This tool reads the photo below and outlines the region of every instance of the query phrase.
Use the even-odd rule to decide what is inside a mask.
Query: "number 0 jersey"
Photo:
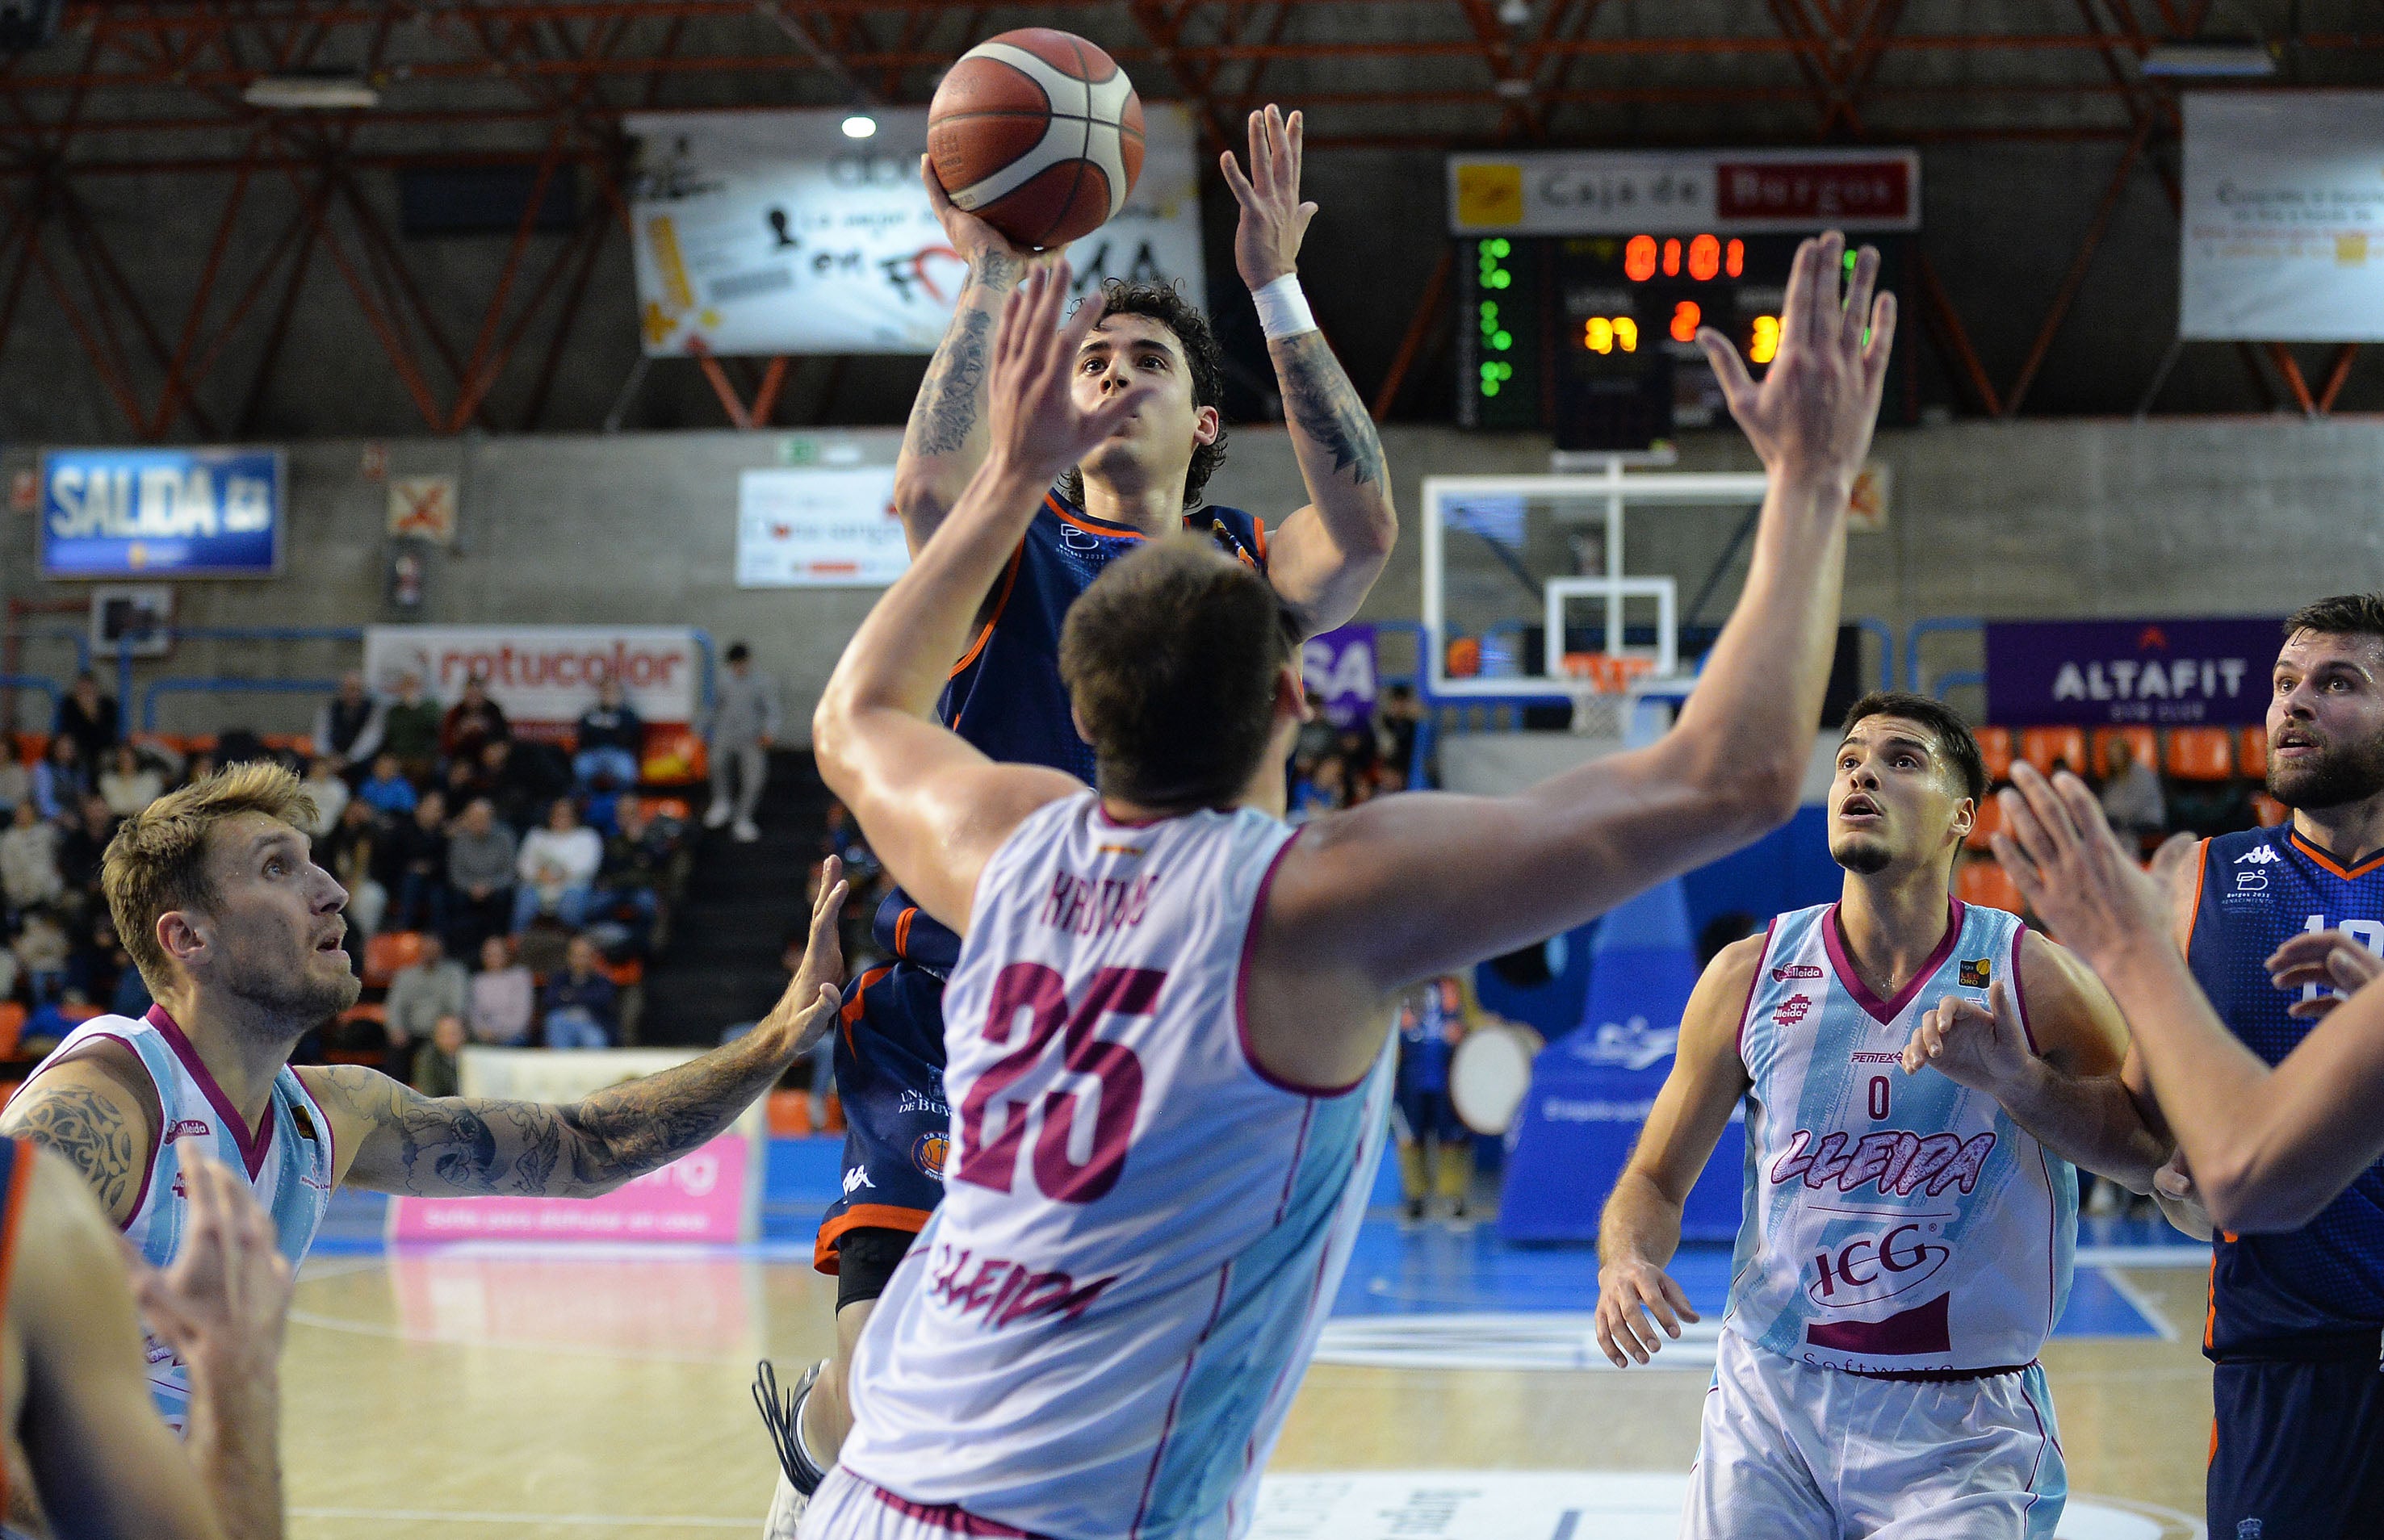
[[[329,1122],[293,1071],[286,1064],[277,1072],[262,1125],[252,1135],[181,1030],[162,1007],[154,1007],[141,1019],[104,1015],[80,1025],[28,1075],[28,1083],[93,1037],[110,1038],[135,1053],[155,1087],[161,1115],[125,1235],[151,1266],[165,1268],[179,1252],[188,1208],[180,1155],[192,1147],[243,1175],[275,1226],[278,1247],[294,1270],[305,1257],[329,1206],[335,1166]],[[151,1390],[161,1415],[179,1434],[186,1425],[189,1397],[187,1366],[153,1333],[146,1339]]]
[[[1928,1069],[1906,1076],[1899,1058],[1921,1014],[1949,994],[1983,1004],[1993,979],[2005,975],[2025,1023],[2018,963],[2024,926],[2009,913],[1953,901],[1946,938],[1897,1000],[1882,1002],[1861,984],[1845,951],[1835,904],[1782,914],[1771,924],[1742,1019],[1740,1049],[1749,1078],[1745,1206],[1724,1324],[1758,1347],[1813,1365],[1864,1372],[1968,1372],[2031,1363],[2059,1314],[2070,1285],[2076,1216],[2075,1172],[2012,1122],[1994,1099]]]
[[[1176,1540],[1239,1534],[1250,1522],[1257,1484],[1348,1260],[1387,1126],[1391,1034],[1370,1074],[1340,1091],[1309,1091],[1273,1082],[1250,1059],[1242,1015],[1243,972],[1273,872],[1296,831],[1259,811],[1203,812],[1134,827],[1109,821],[1090,791],[1037,811],[1007,840],[979,878],[970,934],[946,994],[947,1087],[953,1115],[946,1198],[894,1275],[857,1348],[851,1383],[856,1423],[839,1456],[844,1469],[913,1504],[958,1506],[977,1521],[1035,1534]]]
[[[2287,1013],[2296,997],[2274,987],[2264,961],[2284,941],[2302,930],[2342,929],[2371,950],[2384,953],[2384,855],[2350,869],[2286,827],[2239,832],[2205,841],[2200,853],[2199,883],[2187,954],[2190,970],[2227,1027],[2272,1067],[2296,1048],[2316,1024]],[[2215,1250],[2204,1349],[2214,1358],[2293,1339],[2364,1334],[2372,1341],[2384,1323],[2384,1161],[2368,1168],[2305,1225],[2292,1233],[2218,1236]]]

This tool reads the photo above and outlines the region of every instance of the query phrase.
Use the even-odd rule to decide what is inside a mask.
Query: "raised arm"
[[[1991,985],[1988,1010],[1950,995],[1925,1013],[1903,1052],[1906,1074],[1933,1071],[1994,1098],[2017,1124],[2061,1157],[2143,1195],[2154,1191],[2154,1178],[2175,1148],[2164,1131],[2154,1128],[2121,1075],[2127,1049],[2127,1027],[2107,991],[2078,957],[2033,932],[2023,939],[2018,1000],[2004,978]]]
[[[1878,254],[1864,250],[1846,300],[1838,295],[1842,239],[1833,233],[1800,247],[1789,283],[1780,352],[1759,386],[1719,333],[1699,333],[1734,414],[1764,459],[1769,477],[1745,589],[1673,731],[1647,749],[1608,756],[1506,799],[1426,794],[1382,800],[1310,824],[1283,863],[1262,929],[1261,955],[1347,957],[1363,984],[1385,991],[1575,926],[1653,883],[1727,854],[1792,814],[1819,720],[1838,625],[1847,495],[1869,447],[1895,320],[1892,295],[1870,302]],[[1344,1080],[1371,1056],[1353,1041]]]
[[[467,1098],[428,1099],[387,1075],[358,1066],[307,1066],[297,1072],[332,1120],[334,1142],[346,1162],[338,1179],[371,1190],[428,1197],[505,1195],[597,1197],[671,1162],[715,1137],[830,1029],[838,1005],[841,961],[836,917],[848,888],[830,857],[814,906],[804,961],[771,1014],[746,1037],[672,1069],[609,1087],[573,1103],[556,1104]]]
[[[1353,615],[1386,564],[1397,539],[1397,522],[1381,443],[1369,413],[1297,292],[1297,254],[1318,206],[1298,197],[1304,127],[1303,115],[1270,106],[1248,116],[1250,170],[1246,177],[1230,150],[1221,155],[1222,170],[1241,209],[1235,245],[1237,269],[1260,303],[1288,431],[1310,502],[1285,520],[1270,541],[1269,575],[1278,593],[1299,612],[1309,635],[1339,627]],[[1285,282],[1288,291],[1278,303],[1272,288]]]
[[[1680,1320],[1697,1321],[1685,1292],[1662,1271],[1677,1248],[1687,1196],[1711,1156],[1731,1113],[1750,1085],[1737,1044],[1741,1021],[1767,939],[1757,935],[1725,947],[1701,976],[1684,1011],[1674,1062],[1641,1135],[1605,1206],[1599,1231],[1600,1287],[1595,1331],[1601,1348],[1616,1366],[1645,1361],[1662,1346],[1656,1328],[1678,1339]]]
[[[2303,1225],[2384,1152],[2384,989],[2370,986],[2328,1014],[2273,1072],[2228,1031],[2195,982],[2170,934],[2167,898],[2114,838],[2092,791],[2067,772],[2052,783],[2024,764],[2014,766],[2015,788],[2003,794],[2008,827],[1994,837],[1995,851],[2028,902],[2100,975],[2123,1011],[2164,1120],[2174,1133],[2212,1221],[2228,1231],[2283,1231]]]
[[[997,764],[934,719],[933,707],[979,602],[1017,546],[1052,479],[1106,437],[1145,402],[1147,385],[1122,391],[1088,415],[1079,410],[1069,394],[1069,376],[1078,345],[1099,317],[1098,306],[1085,304],[1062,325],[1070,269],[1063,260],[1039,270],[1012,296],[997,334],[991,368],[990,453],[941,527],[856,631],[825,689],[813,719],[813,739],[821,776],[851,811],[881,861],[929,915],[963,934],[978,874],[1009,833],[1034,809],[1082,788],[1072,776],[1037,765]]]
[[[925,155],[919,165],[926,192],[956,253],[967,266],[967,275],[950,326],[930,360],[914,404],[897,460],[895,503],[913,557],[920,553],[984,462],[989,441],[987,411],[993,339],[1004,304],[1031,268],[1048,258],[1018,248],[981,218],[953,206]]]

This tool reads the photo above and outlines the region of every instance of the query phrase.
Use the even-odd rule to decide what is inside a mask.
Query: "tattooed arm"
[[[968,264],[968,275],[949,329],[931,359],[912,412],[897,462],[895,504],[914,557],[945,517],[987,456],[986,404],[994,333],[1005,301],[1041,256],[1019,250],[982,220],[952,205],[924,156],[921,170],[929,196],[957,254]]]
[[[34,1140],[60,1155],[78,1170],[111,1220],[119,1228],[131,1219],[156,1131],[155,1094],[129,1051],[103,1040],[43,1072],[31,1085],[11,1099],[0,1120],[0,1136]]]
[[[1279,593],[1301,612],[1309,635],[1336,627],[1353,615],[1386,564],[1397,534],[1397,522],[1380,441],[1370,416],[1320,330],[1310,329],[1269,341],[1291,441],[1311,501],[1285,521],[1271,543],[1269,574]],[[1270,106],[1249,117],[1251,174],[1245,178],[1230,151],[1222,157],[1226,180],[1242,208],[1235,243],[1237,267],[1253,292],[1296,270],[1296,255],[1316,205],[1298,201],[1303,117]]]
[[[341,1165],[334,1177],[354,1186],[417,1197],[528,1195],[593,1198],[670,1163],[717,1136],[828,1031],[837,1014],[842,967],[836,922],[848,889],[832,857],[825,867],[803,962],[771,1014],[741,1039],[668,1070],[608,1087],[573,1103],[555,1104],[466,1098],[430,1099],[381,1074],[356,1066],[304,1066],[296,1071],[329,1115]]]

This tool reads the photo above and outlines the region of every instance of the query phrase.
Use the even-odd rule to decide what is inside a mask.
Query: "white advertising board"
[[[626,126],[638,142],[633,249],[641,329],[647,354],[928,354],[943,334],[966,272],[933,213],[918,170],[926,142],[926,108],[875,108],[875,133],[860,141],[844,136],[847,110],[630,115]],[[1193,303],[1206,304],[1193,124],[1181,104],[1145,103],[1146,159],[1131,198],[1117,217],[1068,249],[1080,290],[1111,278],[1179,283]]]
[[[896,580],[909,565],[908,548],[893,503],[894,467],[754,469],[740,473],[735,582],[739,588],[883,587]]]
[[[401,676],[411,672],[421,679],[425,695],[449,705],[460,698],[466,680],[477,673],[486,678],[490,694],[511,720],[519,723],[573,723],[596,701],[598,687],[608,677],[621,680],[627,702],[649,723],[693,722],[702,689],[702,659],[695,633],[688,627],[649,627],[467,626],[370,626],[366,632],[365,670],[370,687],[394,699]]]
[[[2192,93],[2185,97],[2180,335],[2189,340],[2346,342],[2384,341],[2384,92]]]

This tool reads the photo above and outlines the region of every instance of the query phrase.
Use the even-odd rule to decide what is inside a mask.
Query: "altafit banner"
[[[2343,342],[2384,341],[2384,92],[2318,91],[2189,93],[2184,99],[2184,132],[2180,335],[2186,339]]]
[[[371,688],[393,699],[405,674],[416,676],[425,695],[445,705],[458,701],[469,677],[481,677],[493,701],[516,723],[573,723],[597,701],[598,689],[608,677],[621,682],[627,703],[648,723],[687,723],[695,720],[702,695],[703,661],[697,633],[687,627],[656,627],[473,626],[402,625],[366,627],[364,664]]]
[[[966,272],[935,216],[919,176],[928,112],[922,107],[873,109],[874,133],[862,140],[845,135],[850,110],[630,115],[626,125],[637,141],[633,251],[643,344],[650,357],[705,350],[723,354],[930,353],[946,329]],[[1136,186],[1121,214],[1068,249],[1080,292],[1112,278],[1178,284],[1196,304],[1207,302],[1190,111],[1179,104],[1146,103],[1146,156]]]
[[[2282,641],[2281,619],[2229,617],[2047,622],[1988,622],[1984,629],[1989,720],[2011,727],[2059,724],[2254,724],[2264,722],[2270,694],[2269,677]]]

